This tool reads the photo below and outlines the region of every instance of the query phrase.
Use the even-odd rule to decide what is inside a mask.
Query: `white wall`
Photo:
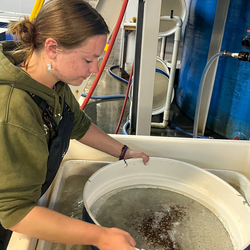
[[[126,11],[124,18],[125,21],[129,21],[131,22],[133,17],[137,17],[138,5],[138,0],[129,0]]]
[[[34,5],[36,1],[37,0],[1,0],[0,3],[0,10],[6,11],[9,12],[15,12],[19,13],[30,14],[32,11]]]

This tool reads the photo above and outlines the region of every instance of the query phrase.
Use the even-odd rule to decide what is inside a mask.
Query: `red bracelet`
[[[120,160],[124,159],[124,157],[126,153],[127,149],[128,151],[128,146],[126,145],[124,145],[121,151],[121,153],[119,157],[119,161]]]

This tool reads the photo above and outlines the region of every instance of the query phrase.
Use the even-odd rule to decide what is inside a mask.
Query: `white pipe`
[[[160,20],[165,21],[172,21],[176,22],[176,28],[178,27],[182,27],[182,19],[178,16],[173,16],[172,18],[169,16],[162,16],[161,15]],[[170,31],[161,32],[159,33],[159,37],[165,37],[171,35],[173,33],[170,29]],[[175,32],[176,34],[176,29]]]
[[[168,125],[169,114],[170,112],[170,107],[172,98],[172,94],[175,76],[177,60],[179,45],[179,44],[181,37],[181,33],[182,21],[180,17],[176,16],[175,15],[172,19],[170,16],[163,16],[159,19],[164,20],[175,21],[176,23],[175,33],[173,51],[171,65],[169,81],[167,92],[165,107],[163,119],[163,123],[151,123],[151,127],[164,128]],[[163,33],[162,31],[161,36],[166,36],[167,32]]]
[[[161,46],[160,57],[163,61],[164,59],[165,49],[164,51],[165,45],[166,37],[162,37],[161,40]]]

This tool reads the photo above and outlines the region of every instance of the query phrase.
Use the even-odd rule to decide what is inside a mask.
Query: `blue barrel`
[[[233,138],[237,135],[241,135],[240,139],[250,139],[250,62],[242,62],[234,58],[230,58],[220,57],[218,65],[210,107],[207,122],[207,128],[224,137],[229,139]],[[182,65],[179,74],[178,88],[176,92],[176,101],[181,110],[194,120],[194,117],[198,92],[201,76],[207,62],[210,43],[217,4],[217,0],[190,0],[189,13],[184,39],[182,58]],[[247,32],[250,28],[250,0],[231,0],[230,2],[222,44],[221,51],[227,50],[232,52],[249,51],[242,46],[241,42],[248,33]]]
[[[11,34],[4,32],[0,32],[0,41],[10,40],[14,40],[13,36]],[[2,22],[0,22],[0,29],[3,28],[7,28],[8,23]]]

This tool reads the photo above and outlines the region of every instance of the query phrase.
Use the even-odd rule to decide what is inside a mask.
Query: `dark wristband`
[[[128,146],[126,145],[124,145],[121,151],[121,153],[119,157],[119,161],[120,160],[124,159],[126,153],[128,149]]]

